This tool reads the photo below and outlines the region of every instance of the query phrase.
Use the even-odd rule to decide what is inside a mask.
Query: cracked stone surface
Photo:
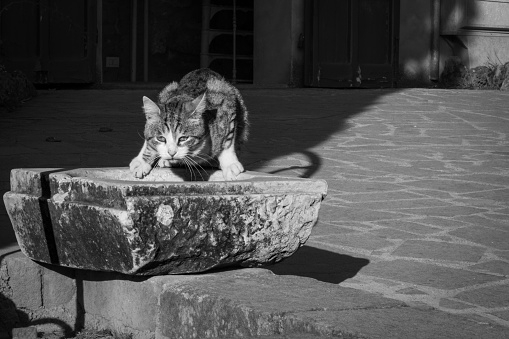
[[[4,194],[4,200],[21,248],[26,255],[34,260],[74,268],[146,275],[204,272],[212,268],[237,265],[246,267],[257,266],[278,262],[291,255],[306,242],[317,219],[320,205],[326,194],[327,184],[322,180],[287,178],[255,172],[244,172],[233,182],[222,181],[221,171],[208,172],[209,181],[184,181],[187,172],[182,169],[157,169],[142,180],[134,179],[127,168],[67,169],[14,169],[11,174],[11,191]]]

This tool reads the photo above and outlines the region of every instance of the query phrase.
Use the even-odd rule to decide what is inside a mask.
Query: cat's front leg
[[[240,173],[244,172],[244,168],[238,159],[236,155],[235,150],[233,142],[230,147],[222,151],[218,157],[219,164],[221,169],[223,173],[223,176],[226,181],[231,181],[236,179]]]
[[[152,166],[143,159],[143,153],[145,152],[146,148],[146,140],[140,152],[136,157],[132,159],[129,166],[131,173],[133,173],[136,178],[142,178],[149,174],[152,169]]]

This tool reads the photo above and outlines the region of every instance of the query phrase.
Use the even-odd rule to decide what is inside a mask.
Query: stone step
[[[119,274],[79,270],[34,263],[19,252],[3,257],[0,268],[0,291],[7,301],[0,312],[14,312],[18,315],[1,314],[2,319],[11,319],[10,327],[21,327],[23,319],[47,319],[37,324],[53,324],[67,333],[77,327],[101,329],[114,329],[120,333],[132,333],[134,339],[205,338],[236,338],[240,337],[295,338],[331,337],[348,338],[503,338],[507,333],[507,328],[466,315],[454,315],[418,305],[411,305],[375,294],[297,276],[280,276],[261,268],[235,269],[202,274],[147,277],[136,277]]]

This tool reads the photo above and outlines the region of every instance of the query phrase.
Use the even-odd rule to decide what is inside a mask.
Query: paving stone
[[[509,284],[506,283],[502,285],[498,285],[480,288],[456,294],[455,297],[457,299],[489,308],[498,307],[506,307],[509,303]]]
[[[340,195],[339,197],[347,201],[352,202],[381,202],[392,201],[396,200],[395,203],[400,200],[418,199],[422,197],[420,195],[404,191],[392,191],[390,192],[374,192],[366,193],[344,194]]]
[[[491,314],[492,314],[504,320],[509,321],[509,310],[505,310],[507,311],[492,312]]]
[[[450,268],[423,263],[398,259],[391,261],[384,261],[372,263],[361,270],[363,274],[383,278],[401,281],[418,285],[427,286],[448,290],[467,287],[489,282],[498,281],[503,278],[485,274],[466,271],[460,269]]]
[[[391,253],[392,255],[404,257],[423,258],[437,260],[467,261],[472,262],[478,262],[486,250],[485,248],[476,246],[466,245],[444,242],[417,240],[407,240]]]
[[[359,309],[346,312],[342,311],[329,312],[321,311],[299,313],[299,315],[311,317],[323,322],[334,323],[337,329],[348,329],[350,333],[354,333],[361,337],[370,338],[427,339],[431,337],[438,338],[463,338],[467,339],[490,338],[503,338],[507,333],[506,327],[485,321],[480,321],[473,317],[454,315],[435,310],[404,307],[398,308],[376,309]],[[430,334],[431,327],[435,332],[434,334]]]
[[[435,207],[413,208],[404,209],[397,211],[402,213],[406,213],[417,216],[424,216],[447,217],[454,217],[464,215],[470,215],[480,213],[487,211],[488,210],[479,208],[466,206],[448,206],[444,207]]]
[[[509,216],[509,213],[503,213],[503,211],[497,210],[496,213],[485,213],[484,215],[489,218],[501,220],[507,220]]]
[[[507,186],[507,178],[505,175],[492,173],[494,174],[484,173],[483,174],[477,173],[466,173],[456,177],[461,180],[480,183],[487,183],[492,185],[501,186]],[[466,193],[467,196],[471,195],[470,193]],[[503,191],[507,191],[504,188]],[[476,192],[472,194],[477,194]],[[501,190],[496,190],[499,191]]]
[[[414,221],[420,224],[428,225],[434,227],[438,227],[444,229],[450,229],[462,227],[469,225],[465,223],[457,220],[458,219],[462,217],[454,218],[454,219],[438,217],[430,216],[425,216],[427,217],[422,217]]]
[[[401,290],[396,290],[396,293],[400,294],[411,295],[423,295],[427,294],[427,293],[415,288],[409,287],[408,288],[400,289]]]
[[[366,222],[348,221],[329,221],[328,223],[339,226],[358,230],[367,230],[375,228],[377,226],[370,222]],[[320,223],[321,225],[321,221],[320,219]]]
[[[461,220],[474,224],[475,226],[479,226],[492,228],[497,229],[502,231],[506,231],[509,229],[507,226],[507,220],[494,220],[487,218],[483,215],[470,215],[468,216],[464,216],[460,217]]]
[[[432,199],[420,198],[422,199],[388,200],[384,201],[368,202],[364,202],[354,203],[347,205],[356,208],[362,208],[378,210],[407,212],[409,210],[416,208],[434,207],[441,206],[455,206],[440,200],[436,199]]]
[[[416,239],[421,238],[424,236],[422,235],[416,234],[389,228],[382,228],[384,229],[380,229],[372,230],[370,233],[382,238],[391,239],[403,240],[412,239]]]
[[[365,192],[373,193],[391,191],[399,191],[405,188],[405,187],[399,184],[392,184],[377,182],[350,181],[342,180],[337,181],[332,181],[333,185],[330,185],[336,187],[343,192],[360,193]]]
[[[502,259],[509,260],[509,251],[507,250],[505,251],[494,251],[494,254],[501,258]]]
[[[502,250],[509,250],[509,231],[504,232],[499,230],[485,227],[477,226],[471,226],[458,229],[450,232],[450,234],[483,245],[497,249]]]
[[[379,237],[373,237],[372,235],[364,233],[347,233],[349,234],[335,235],[331,235],[323,237],[318,238],[314,237],[313,239],[321,241],[325,243],[336,244],[343,246],[368,250],[372,251],[377,250],[394,245],[394,243],[383,238]]]
[[[465,196],[473,198],[480,198],[489,199],[503,203],[506,203],[509,199],[509,189],[503,188],[504,189],[499,189],[480,192],[476,192],[468,194],[465,194]],[[507,163],[503,164],[507,167]]]
[[[423,197],[426,197],[438,199],[450,200],[454,198],[454,197],[453,193],[436,190],[420,188],[410,187],[407,189],[409,192],[413,192],[419,194]]]
[[[442,229],[434,227],[423,225],[416,222],[413,222],[409,220],[384,220],[376,222],[380,225],[386,226],[395,229],[424,235],[436,233],[442,231]]]
[[[441,300],[440,298],[439,306],[443,308],[454,310],[462,310],[471,308],[476,307],[453,299],[446,298],[442,298]]]
[[[470,269],[474,269],[478,270],[487,271],[492,273],[501,274],[507,276],[509,276],[509,263],[505,261],[497,260],[493,260],[487,262],[469,266]]]
[[[313,228],[312,233],[313,236],[330,235],[339,234],[352,233],[356,232],[356,231],[352,229],[334,225],[332,225],[324,223],[320,223],[318,226]]]
[[[457,193],[462,193],[475,192],[489,190],[502,187],[465,181],[457,180],[453,180],[437,179],[435,180],[423,180],[407,183],[409,186],[430,189],[432,188],[438,190]]]
[[[393,212],[379,211],[367,209],[346,207],[331,206],[324,204],[321,210],[321,218],[322,218],[328,221],[375,221],[387,219],[395,219],[400,218],[404,216],[404,214],[397,213]]]

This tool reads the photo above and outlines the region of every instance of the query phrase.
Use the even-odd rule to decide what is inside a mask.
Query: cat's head
[[[209,135],[203,116],[206,110],[206,98],[205,93],[195,98],[192,98],[186,95],[178,95],[166,100],[163,104],[159,105],[154,102],[147,97],[143,97],[143,107],[146,117],[146,122],[144,134],[147,141],[147,147],[155,151],[160,158],[175,163],[181,162],[186,158],[190,158],[198,157],[205,152],[204,148],[208,147],[207,139]]]

